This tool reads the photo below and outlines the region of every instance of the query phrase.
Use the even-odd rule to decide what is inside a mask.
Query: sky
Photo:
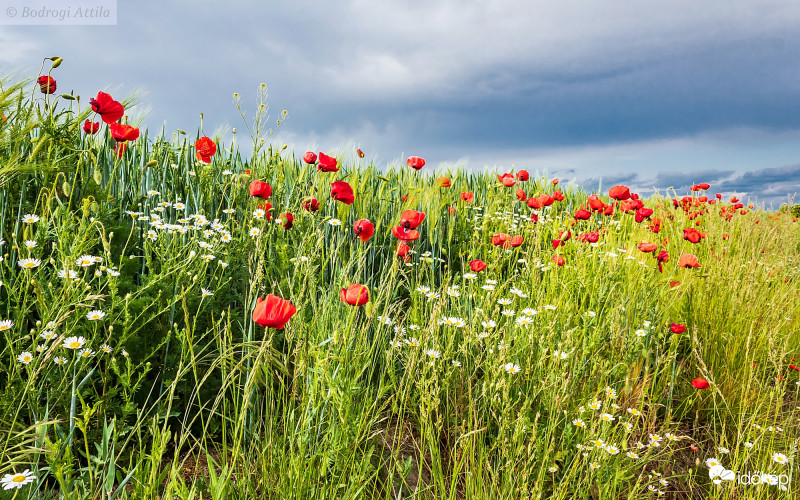
[[[470,169],[502,172],[522,168],[595,190],[624,182],[645,195],[653,192],[682,194],[694,183],[709,182],[713,193],[735,194],[775,209],[800,190],[800,2],[793,0],[613,1],[565,0],[425,0],[373,1],[296,0],[288,2],[118,0],[116,26],[0,26],[0,74],[36,77],[43,57],[61,56],[65,62],[53,72],[61,92],[72,89],[86,101],[100,89],[119,97],[136,94],[140,103],[130,112],[151,129],[198,131],[201,112],[205,134],[219,133],[229,143],[233,127],[241,144],[247,143],[244,122],[232,99],[237,91],[248,119],[253,117],[260,82],[268,85],[271,127],[285,109],[289,114],[271,139],[299,153],[322,150],[352,161],[359,146],[376,165],[404,164],[406,156],[417,155],[427,159],[426,170]]]

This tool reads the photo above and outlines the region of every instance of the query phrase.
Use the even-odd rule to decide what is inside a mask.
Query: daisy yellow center
[[[25,481],[26,477],[27,476],[21,475],[17,475],[12,478],[12,480],[13,482],[20,483]]]
[[[80,347],[81,345],[81,343],[76,341],[69,343],[69,347],[74,348]]]
[[[0,325],[0,331],[4,331],[10,329],[8,328],[11,328],[6,325]]]
[[[28,262],[24,264],[24,267],[29,268],[31,268],[35,266],[33,262]]]

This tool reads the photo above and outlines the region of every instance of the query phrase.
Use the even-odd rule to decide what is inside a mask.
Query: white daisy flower
[[[38,478],[32,474],[27,468],[21,473],[6,474],[0,479],[0,483],[4,490],[20,489]]]
[[[22,259],[18,260],[17,264],[21,267],[25,269],[32,269],[37,267],[41,265],[41,260],[33,258]]]
[[[87,313],[86,318],[91,321],[94,321],[102,319],[106,314],[106,313],[100,310],[92,310]]]
[[[38,222],[40,219],[40,217],[34,214],[26,214],[21,218],[22,222],[28,224],[32,224]]]
[[[64,340],[62,346],[68,349],[80,349],[85,345],[86,341],[85,337],[79,336],[72,336],[74,337],[69,337]]]
[[[21,363],[26,365],[30,363],[33,359],[33,356],[31,352],[25,351],[19,354],[16,359]]]

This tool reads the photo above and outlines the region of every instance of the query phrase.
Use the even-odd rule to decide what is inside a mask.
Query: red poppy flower
[[[498,181],[504,184],[505,186],[506,179],[511,179],[509,180],[514,181],[509,185],[513,185],[516,181],[514,179],[514,175],[510,173],[505,173],[497,175]]]
[[[408,256],[409,251],[411,250],[409,246],[404,243],[405,242],[400,241],[397,245],[397,255],[404,258]]]
[[[118,121],[124,114],[124,108],[122,104],[112,98],[109,94],[102,92],[98,92],[96,98],[90,99],[90,104],[94,112],[100,115],[103,121],[108,124]]]
[[[662,220],[659,218],[657,218],[652,221],[652,223],[649,227],[652,232],[656,233],[660,232]]]
[[[366,242],[373,236],[374,232],[374,224],[367,219],[361,219],[356,221],[354,225],[354,232],[362,242]]]
[[[539,218],[538,214],[534,213],[532,213],[531,216],[531,222],[535,224],[538,223],[538,218]]]
[[[450,187],[451,185],[451,181],[449,178],[445,177],[438,177],[437,181],[441,187]]]
[[[596,232],[589,232],[584,235],[583,240],[585,242],[591,243],[595,243],[599,241],[599,234]]]
[[[558,266],[564,266],[565,264],[565,260],[563,256],[558,255],[554,255],[552,258],[553,263]]]
[[[37,83],[40,87],[40,91],[44,94],[51,94],[55,93],[57,86],[56,80],[50,76],[44,75],[37,78]]]
[[[659,272],[663,272],[662,264],[668,262],[669,260],[669,253],[665,250],[662,251],[655,255],[655,257],[657,261]]]
[[[673,288],[681,284],[681,282],[679,281],[670,281],[669,283],[671,288]]]
[[[211,163],[211,157],[217,152],[217,147],[213,140],[208,137],[204,136],[198,139],[195,144],[196,156],[198,160],[206,164]]]
[[[351,284],[345,289],[341,289],[340,294],[341,301],[353,306],[360,306],[369,302],[369,296],[368,289],[366,286],[358,284]]]
[[[503,233],[498,233],[500,234],[493,235],[491,240],[493,245],[495,246],[504,245],[511,238],[510,235]]]
[[[638,223],[642,222],[643,220],[653,214],[653,209],[642,207],[637,210],[635,216],[635,221]]]
[[[320,152],[318,156],[318,162],[317,167],[318,171],[327,172],[337,172],[340,170],[337,166],[338,163],[336,158],[328,156],[321,152]]]
[[[697,268],[702,267],[698,259],[695,255],[691,254],[683,254],[679,259],[678,266],[684,268],[692,267]]]
[[[720,193],[716,193],[716,195],[715,195],[717,199],[721,200],[722,198],[722,194]]]
[[[710,184],[706,183],[701,183],[697,185],[701,190],[707,190],[710,188]]]
[[[800,367],[797,366],[789,363],[788,368],[796,371],[800,371]]]
[[[699,389],[709,389],[710,385],[706,379],[702,378],[694,378],[691,383],[694,388]]]
[[[609,190],[609,196],[614,199],[622,201],[623,200],[627,200],[631,198],[629,187],[622,185],[618,185],[613,187]]]
[[[602,214],[606,216],[612,216],[614,213],[614,208],[613,204],[610,204],[604,207]]]
[[[503,179],[502,182],[505,187],[512,187],[516,182],[516,180],[512,177],[507,177]]]
[[[293,225],[294,217],[292,214],[287,212],[282,215],[281,218],[283,225],[284,229],[287,230],[291,229],[292,225]]]
[[[539,194],[538,199],[542,205],[543,206],[551,206],[554,202],[555,201],[553,197],[545,193],[544,193],[540,195]]]
[[[420,235],[418,231],[414,230],[408,229],[402,226],[395,226],[391,229],[394,236],[402,241],[413,241],[418,239]]]
[[[528,181],[529,179],[529,172],[525,170],[521,170],[516,173],[516,179],[522,182]]]
[[[691,242],[692,243],[698,243],[701,239],[705,237],[705,233],[699,231],[693,228],[683,229],[683,239]]]
[[[580,209],[575,212],[574,217],[577,220],[587,220],[591,218],[591,214],[592,213],[587,210],[583,209]]]
[[[356,152],[357,152],[357,156],[360,158],[364,158],[365,155],[363,151],[359,148]]]
[[[296,312],[296,307],[289,301],[276,296],[270,293],[265,299],[257,298],[257,304],[252,315],[253,321],[264,327],[271,327],[277,329],[283,329],[285,325]]]
[[[408,166],[418,171],[423,168],[426,163],[424,159],[420,157],[416,156],[412,156],[407,159],[407,166]]]
[[[512,247],[517,247],[522,245],[524,241],[524,238],[520,235],[515,235],[509,240],[508,244]]]
[[[267,201],[268,202],[260,204],[259,203],[258,208],[264,210],[266,219],[271,221],[271,219],[272,215],[270,211],[272,207],[272,206],[271,202]]]
[[[319,203],[317,199],[312,197],[307,197],[302,203],[303,208],[307,211],[314,212],[318,211],[319,207]]]
[[[401,220],[400,225],[407,229],[415,229],[424,221],[425,217],[425,213],[412,210],[404,210],[401,214]]]
[[[516,192],[516,199],[519,201],[526,201],[527,198],[526,195],[525,191],[522,189],[517,189]]]
[[[112,123],[109,125],[109,129],[113,138],[118,142],[133,141],[138,139],[140,133],[138,128],[123,124],[116,123]]]
[[[127,143],[125,142],[116,142],[114,152],[117,157],[122,158],[127,148]]]
[[[461,195],[461,199],[467,203],[472,203],[474,200],[474,194],[471,192],[462,192]]]
[[[100,123],[98,122],[92,122],[88,119],[86,119],[83,125],[83,131],[87,134],[94,134],[98,132],[100,127]]]
[[[267,183],[263,181],[257,180],[253,180],[250,184],[249,188],[251,196],[258,197],[266,200],[271,196],[272,190],[271,186]]]
[[[347,205],[351,205],[354,201],[354,196],[353,191],[351,187],[347,182],[341,181],[334,181],[331,186],[331,197],[336,200],[341,202]]]
[[[309,151],[303,155],[303,161],[308,164],[312,164],[316,163],[317,159],[317,155],[313,152]]]
[[[558,184],[559,184],[560,181],[559,178],[554,178],[552,181],[552,185],[554,185],[554,186]]]
[[[588,197],[589,208],[590,207],[592,211],[599,211],[604,209],[606,205],[597,195],[593,194]]]
[[[648,242],[642,242],[636,247],[641,251],[647,253],[655,252],[658,248],[659,247],[655,244]]]
[[[477,259],[476,259],[469,262],[470,269],[474,272],[478,273],[486,269],[487,265],[484,261]]]
[[[554,191],[552,194],[553,199],[557,201],[562,201],[566,198],[565,197],[561,191]]]
[[[686,326],[682,324],[672,323],[671,322],[670,329],[673,333],[678,334],[682,333],[686,331]]]
[[[530,208],[534,209],[538,209],[542,208],[542,204],[540,200],[536,197],[532,197],[527,200],[527,204]]]

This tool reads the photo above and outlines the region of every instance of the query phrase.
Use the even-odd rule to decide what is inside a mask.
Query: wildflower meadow
[[[296,153],[270,140],[287,115],[271,117],[263,84],[253,98],[234,97],[244,120],[227,143],[208,129],[208,116],[184,130],[144,130],[129,114],[137,102],[92,88],[79,95],[57,76],[62,60],[52,56],[32,80],[0,80],[0,487],[0,499],[450,499],[797,498],[800,400],[800,226],[790,204],[776,212],[717,191],[699,178],[689,192],[636,193],[624,185],[583,187],[510,165],[502,172],[430,169],[423,151],[400,164],[376,165],[358,150]]]

